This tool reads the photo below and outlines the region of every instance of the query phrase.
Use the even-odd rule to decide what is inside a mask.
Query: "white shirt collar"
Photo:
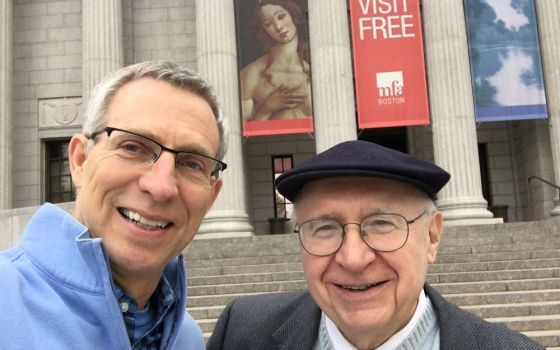
[[[411,319],[405,327],[396,333],[383,343],[383,344],[376,348],[376,350],[391,350],[396,349],[398,345],[402,343],[412,332],[417,323],[427,306],[427,298],[422,288],[419,297],[416,309]],[[333,321],[329,319],[327,315],[323,313],[323,317],[325,317],[325,321],[328,334],[336,350],[356,350],[358,349],[344,337]]]

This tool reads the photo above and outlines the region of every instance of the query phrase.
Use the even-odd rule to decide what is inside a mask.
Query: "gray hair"
[[[171,62],[163,61],[158,62],[144,62],[124,67],[109,75],[94,88],[84,114],[85,121],[82,127],[82,133],[88,137],[94,132],[106,127],[106,113],[111,102],[117,91],[127,83],[146,77],[151,77],[157,80],[165,81],[178,88],[194,93],[202,98],[209,104],[214,115],[218,126],[220,140],[218,150],[215,156],[218,160],[223,160],[227,149],[228,127],[219,105],[213,89],[207,81],[203,79],[194,72]]]

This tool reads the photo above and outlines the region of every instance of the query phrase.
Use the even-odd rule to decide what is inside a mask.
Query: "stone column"
[[[494,219],[492,213],[487,210],[487,203],[482,194],[473,99],[470,76],[466,28],[463,5],[463,0],[448,0],[443,7],[441,0],[423,0],[425,42],[434,149],[435,162],[451,173],[451,180],[439,194],[438,207],[443,213],[446,224],[455,225],[486,224],[502,222],[502,219]]]
[[[0,0],[0,209],[11,209],[12,205],[12,160],[11,156],[12,142],[11,138],[12,130],[11,116],[12,112],[11,104],[12,100],[12,26],[13,17],[12,0]]]
[[[123,29],[122,6],[121,0],[82,0],[82,15],[83,19],[82,30],[83,51],[82,66],[82,105],[86,106],[93,87],[98,83],[109,73],[123,66]]]
[[[547,103],[550,116],[550,141],[552,153],[555,184],[560,185],[560,102],[557,97],[560,96],[560,63],[558,59],[560,56],[560,34],[558,30],[557,22],[560,15],[560,3],[556,0],[536,0],[537,14],[539,27],[541,48],[547,94],[548,98]],[[556,196],[557,201],[551,212],[551,216],[560,216],[560,204]]]
[[[323,151],[340,142],[357,139],[356,120],[353,87],[353,78],[351,55],[347,1],[333,0],[308,0],[309,14],[310,36],[313,100],[313,108],[317,153]]]
[[[223,188],[211,211],[207,214],[199,233],[206,234],[198,238],[244,236],[253,234],[253,229],[249,222],[246,206],[246,188],[245,183],[238,87],[238,79],[236,47],[236,35],[233,0],[196,0],[196,9],[197,68],[200,74],[211,82],[222,105],[223,112],[230,126],[230,133],[228,143],[228,149],[225,161],[229,166],[223,174]]]

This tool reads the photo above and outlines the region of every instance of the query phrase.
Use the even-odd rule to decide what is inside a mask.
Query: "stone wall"
[[[127,34],[132,37],[132,52],[127,55],[131,61],[127,61],[127,64],[149,60],[170,60],[195,70],[196,64],[195,0],[128,0],[128,7],[124,6],[125,22],[124,31],[126,39]],[[127,51],[125,40],[125,52]]]
[[[39,134],[39,101],[45,99],[81,96],[81,0],[55,1],[34,0],[25,2],[14,2],[13,12],[14,18],[13,51],[13,201],[14,208],[37,205],[42,198],[41,157],[41,140]]]
[[[0,251],[7,249],[14,245],[21,237],[27,223],[38,208],[39,207],[27,207],[25,208],[21,208],[9,210],[4,210],[0,211],[0,226],[2,229],[0,232]],[[73,201],[68,203],[64,203],[56,204],[60,207],[69,212],[73,211],[74,205]]]

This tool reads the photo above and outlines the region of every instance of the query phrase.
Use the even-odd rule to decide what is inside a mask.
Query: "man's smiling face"
[[[360,348],[375,348],[406,325],[414,313],[419,295],[424,283],[429,264],[435,260],[441,231],[441,213],[429,211],[410,225],[408,240],[402,248],[391,252],[376,252],[361,239],[358,225],[347,225],[344,242],[337,252],[329,256],[313,256],[302,249],[302,257],[305,276],[310,293],[317,304],[337,326],[348,340]],[[334,177],[313,181],[307,184],[296,200],[296,210],[298,223],[317,218],[331,218],[343,223],[359,223],[367,216],[377,213],[393,213],[402,215],[409,220],[416,217],[426,210],[427,196],[411,185],[391,180],[369,177]]]
[[[221,179],[211,188],[192,183],[178,176],[175,169],[175,155],[164,151],[155,163],[146,167],[136,167],[128,164],[108,146],[109,136],[105,132],[95,138],[95,143],[88,146],[88,139],[83,135],[75,135],[70,144],[73,180],[78,188],[75,215],[90,231],[92,236],[102,238],[114,275],[143,275],[158,279],[167,263],[182,251],[195,235],[205,214],[209,210],[221,187]],[[106,116],[107,126],[127,130],[150,138],[169,148],[182,151],[189,151],[214,157],[218,149],[219,135],[217,124],[209,104],[198,95],[151,78],[143,78],[129,83],[119,89],[110,103]]]

